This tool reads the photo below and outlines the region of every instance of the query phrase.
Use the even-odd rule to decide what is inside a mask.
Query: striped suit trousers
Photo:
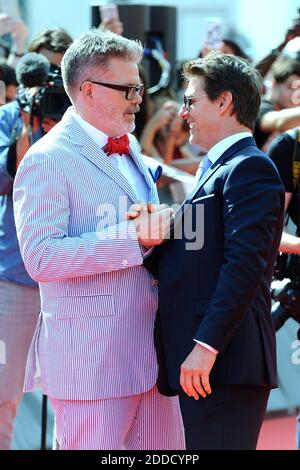
[[[181,450],[185,449],[183,425],[179,406],[178,397],[167,397],[160,394],[155,386],[150,390],[138,395],[119,398],[112,398],[86,401],[72,400],[64,400],[49,398],[56,414],[56,437],[60,450],[176,450]]]

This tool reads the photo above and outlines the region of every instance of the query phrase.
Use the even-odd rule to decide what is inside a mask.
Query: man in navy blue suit
[[[194,188],[175,218],[174,236],[161,250],[159,264],[160,311],[156,327],[156,339],[160,367],[159,386],[162,393],[179,393],[188,449],[255,449],[266,408],[270,389],[277,386],[275,340],[271,316],[269,288],[283,225],[284,190],[276,169],[270,159],[258,149],[252,135],[260,104],[261,79],[257,71],[245,61],[235,56],[212,53],[204,58],[191,61],[185,65],[184,72],[188,85],[179,116],[188,122],[190,129],[190,142],[206,148],[208,152],[199,168]]]

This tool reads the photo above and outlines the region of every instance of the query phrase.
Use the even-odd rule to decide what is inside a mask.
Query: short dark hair
[[[64,54],[73,41],[71,37],[64,29],[60,28],[54,29],[47,29],[41,32],[31,43],[29,47],[29,52],[40,52],[41,49],[44,48],[54,53],[60,53]]]
[[[292,59],[287,58],[283,58],[275,62],[271,70],[272,72],[273,77],[276,83],[281,84],[279,83],[284,83],[291,75],[295,75],[300,77],[300,61]]]
[[[213,51],[203,58],[189,61],[184,66],[183,71],[185,79],[189,81],[192,77],[202,77],[204,80],[204,90],[211,101],[215,101],[224,91],[231,91],[233,102],[233,110],[232,114],[235,114],[237,121],[241,124],[253,130],[258,114],[261,102],[262,84],[262,79],[258,71],[245,60],[230,54],[221,54]]]
[[[15,69],[6,63],[5,59],[1,59],[0,62],[0,79],[4,82],[6,86],[13,85],[17,86],[18,84],[16,77],[16,74]]]

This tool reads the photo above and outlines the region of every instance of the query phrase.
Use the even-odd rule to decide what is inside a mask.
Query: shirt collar
[[[96,144],[98,146],[103,147],[107,144],[108,136],[103,132],[92,125],[85,120],[77,113],[76,112],[74,108],[73,107],[70,111],[72,115],[89,136]]]
[[[242,139],[248,137],[252,137],[252,136],[251,132],[239,132],[223,139],[216,144],[208,151],[207,156],[212,163],[213,164],[215,163],[224,152],[237,142]]]

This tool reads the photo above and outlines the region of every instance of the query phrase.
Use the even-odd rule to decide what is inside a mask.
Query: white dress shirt
[[[136,194],[138,200],[148,202],[149,200],[149,193],[150,189],[145,180],[144,176],[137,167],[131,156],[126,154],[118,155],[120,154],[112,154],[107,157],[119,170],[125,177]],[[107,144],[108,136],[100,130],[96,128],[86,121],[72,109],[72,113],[81,126],[95,143],[98,146],[102,148]]]
[[[213,146],[203,158],[200,163],[196,175],[195,182],[195,186],[202,175],[202,166],[201,164],[206,156],[211,162],[211,165],[215,163],[223,154],[227,150],[233,145],[240,140],[247,137],[253,137],[252,132],[240,132],[232,135],[223,139]]]

